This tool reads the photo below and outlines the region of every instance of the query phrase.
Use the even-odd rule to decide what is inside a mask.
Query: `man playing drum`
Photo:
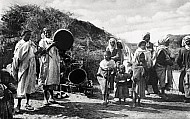
[[[40,80],[43,86],[44,94],[44,104],[47,105],[55,102],[55,100],[53,96],[53,90],[55,90],[57,84],[58,85],[60,82],[60,58],[58,50],[55,46],[51,47],[53,43],[53,40],[51,38],[51,31],[48,29],[46,29],[45,34],[45,38],[40,40],[39,45],[41,48],[46,50],[46,53],[42,55],[40,59],[41,63],[40,62],[41,67],[40,72]],[[48,91],[50,95],[49,100],[48,98]],[[47,50],[50,46],[51,48],[48,50]]]

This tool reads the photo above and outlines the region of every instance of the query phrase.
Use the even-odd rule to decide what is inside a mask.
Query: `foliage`
[[[44,27],[48,27],[52,29],[54,32],[58,29],[60,28],[64,28],[68,27],[68,26],[72,20],[70,17],[72,14],[68,12],[66,13],[60,12],[59,10],[52,8],[48,8],[42,9],[38,6],[34,5],[26,5],[22,6],[18,5],[13,5],[15,6],[10,7],[10,10],[6,11],[4,15],[3,15],[1,19],[3,22],[2,34],[6,37],[10,37],[9,38],[13,37],[17,37],[19,36],[23,29],[28,29],[32,31],[33,31],[33,38],[35,38],[35,40],[39,40],[40,38],[41,31]]]
[[[100,62],[103,58],[103,50],[99,50],[88,52],[87,52],[83,50],[76,50],[78,51],[73,51],[73,52],[75,55],[75,59],[77,59],[77,61],[84,60],[84,68],[87,73],[88,77],[88,79],[90,79],[94,81],[92,82],[97,82],[96,77],[97,72],[99,65]]]
[[[10,45],[13,53],[15,43],[20,39],[20,35],[21,33],[24,29],[28,29],[32,31],[33,32],[31,40],[38,42],[41,38],[41,33],[43,28],[46,27],[50,28],[54,32],[60,28],[67,29],[71,31],[74,37],[73,51],[72,51],[74,55],[77,60],[84,59],[85,63],[85,69],[87,70],[88,76],[91,79],[97,78],[95,76],[98,66],[99,63],[102,58],[102,50],[105,50],[105,47],[107,44],[108,37],[112,34],[110,34],[88,22],[83,21],[72,18],[73,13],[61,11],[53,8],[49,8],[41,9],[39,6],[35,5],[26,5],[22,6],[18,5],[12,5],[9,10],[5,12],[1,19],[3,22],[2,29],[0,29],[2,31],[3,37],[3,42],[5,41],[7,47],[9,43]],[[8,40],[10,39],[15,39],[13,40]],[[10,44],[8,41],[11,41]]]

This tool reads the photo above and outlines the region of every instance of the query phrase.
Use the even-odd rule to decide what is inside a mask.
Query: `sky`
[[[35,4],[43,8],[46,7],[52,7],[60,10],[61,11],[68,11],[74,13],[74,17],[84,21],[88,21],[92,23],[96,26],[105,30],[111,33],[115,36],[119,38],[124,39],[128,42],[133,43],[137,43],[142,40],[142,36],[147,32],[150,32],[152,42],[157,42],[163,35],[170,34],[178,35],[179,34],[190,34],[190,0],[0,0],[0,14],[3,14],[5,10],[7,10],[9,6],[16,4],[22,5],[27,4]]]

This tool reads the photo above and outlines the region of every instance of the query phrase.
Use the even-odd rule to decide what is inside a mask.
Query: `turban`
[[[168,42],[170,37],[168,36],[170,35],[165,35],[167,36],[163,36],[159,41],[158,39],[158,44],[161,45],[165,45],[166,42]]]
[[[190,36],[185,36],[182,40],[182,46],[185,46],[187,41],[190,41]]]

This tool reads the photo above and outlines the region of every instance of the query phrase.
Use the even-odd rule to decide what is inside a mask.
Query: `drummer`
[[[59,54],[58,49],[54,46],[48,50],[47,49],[53,44],[53,40],[51,38],[51,34],[52,34],[50,29],[46,28],[44,32],[45,38],[43,39],[39,42],[39,46],[47,52],[42,54],[40,58],[41,64],[40,62],[41,67],[40,72],[40,78],[39,83],[43,85],[44,95],[44,105],[49,105],[51,103],[55,103],[55,100],[53,96],[53,90],[55,90],[57,84],[58,85],[60,82],[60,58]],[[49,99],[48,97],[48,93],[50,94]]]

